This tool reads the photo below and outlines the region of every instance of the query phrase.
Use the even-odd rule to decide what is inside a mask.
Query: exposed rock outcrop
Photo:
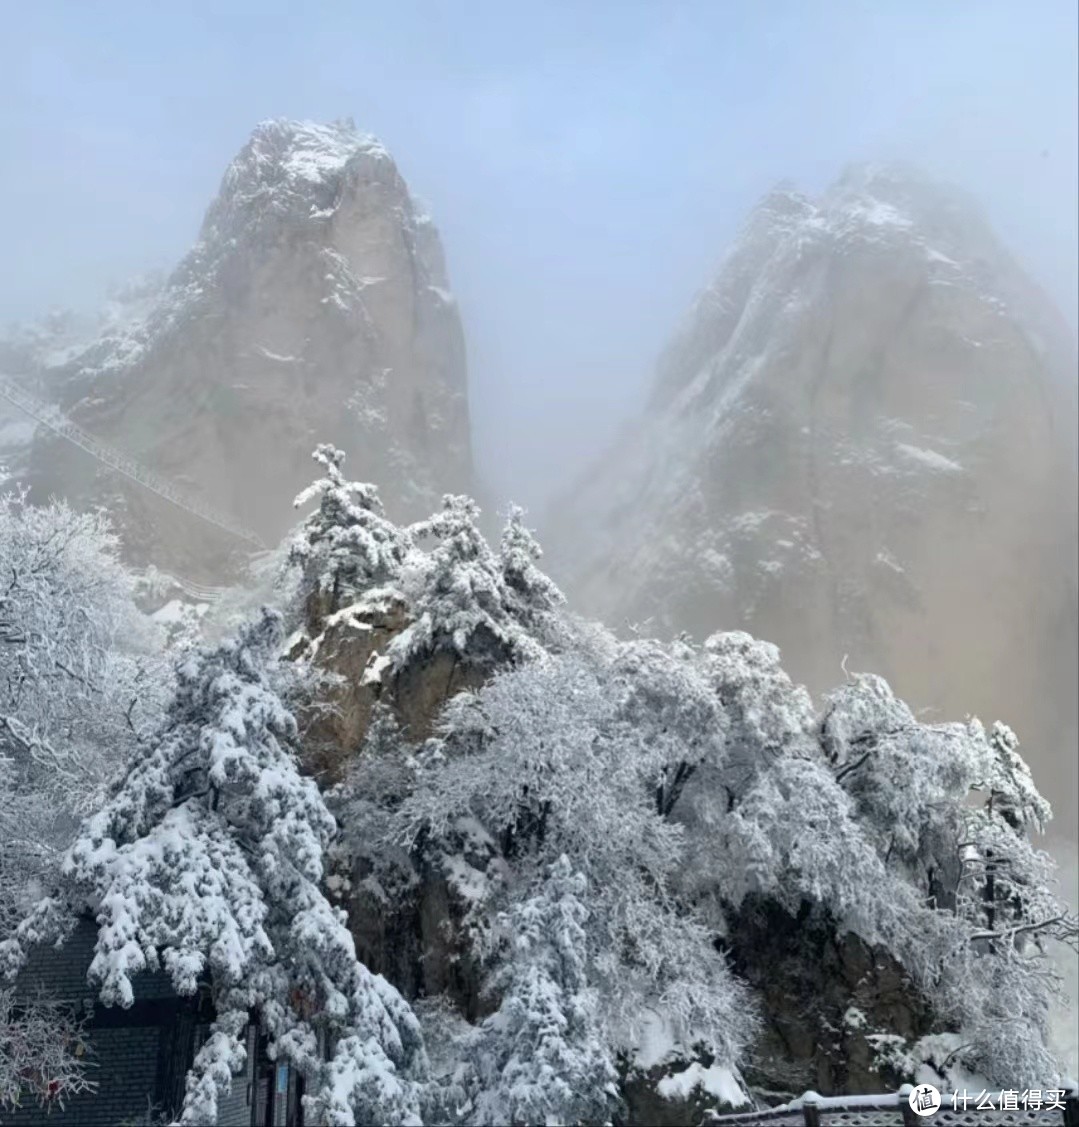
[[[1075,346],[1048,302],[1003,251],[969,200],[900,168],[853,169],[818,202],[782,187],[763,200],[660,363],[650,405],[560,510],[549,533],[554,571],[583,609],[613,623],[633,618],[655,632],[744,629],[778,643],[791,674],[817,691],[835,682],[842,665],[882,673],[904,698],[944,719],[977,713],[1016,728],[1041,786],[1059,803],[1065,832],[1075,836],[1077,623]]]
[[[764,1025],[754,1053],[754,1064],[746,1079],[755,1087],[796,1097],[808,1089],[825,1095],[879,1092],[899,1085],[903,1078],[889,1075],[879,1062],[868,1037],[881,1030],[912,1043],[933,1031],[933,1014],[892,957],[871,949],[852,933],[838,934],[835,925],[807,905],[797,917],[765,900],[750,900],[735,914],[728,945],[732,964],[760,999]]]
[[[471,660],[440,648],[397,671],[385,670],[387,647],[412,621],[407,604],[400,597],[372,600],[323,614],[316,596],[308,602],[306,631],[292,642],[288,657],[309,662],[332,679],[322,690],[305,726],[305,765],[328,785],[338,782],[356,757],[368,734],[375,709],[381,703],[390,709],[401,736],[410,743],[419,744],[432,734],[443,707],[455,694],[481,686],[495,668],[488,660]]]
[[[436,230],[413,199],[386,149],[351,126],[272,121],[261,124],[225,173],[219,194],[207,211],[198,242],[168,279],[124,296],[87,344],[61,329],[7,343],[2,369],[51,397],[85,430],[125,451],[199,501],[211,502],[272,543],[292,523],[291,499],[309,477],[309,453],[317,441],[330,441],[348,452],[356,476],[377,482],[392,513],[413,517],[430,510],[441,492],[470,486],[471,464],[464,342]],[[60,494],[80,503],[106,502],[121,521],[131,554],[196,578],[219,574],[230,540],[41,429],[25,470],[36,495]]]
[[[415,747],[432,734],[443,707],[457,693],[480,686],[494,671],[490,664],[438,649],[396,671],[386,668],[385,649],[412,621],[407,603],[397,598],[369,600],[331,612],[317,595],[307,600],[305,628],[290,646],[289,655],[331,676],[306,720],[303,743],[304,765],[326,787],[341,782],[351,770],[365,770],[365,756],[379,753],[367,743],[378,707],[391,716],[397,733]],[[455,850],[402,850],[395,860],[375,867],[370,856],[345,852],[339,859],[341,898],[360,957],[366,966],[390,980],[408,999],[445,996],[467,1020],[475,1021],[491,1008],[481,992],[482,975],[471,954],[465,931],[470,904],[467,889],[472,882],[485,880],[489,865],[499,863],[497,845],[476,826],[471,834],[459,834]],[[401,755],[399,743],[389,754]]]

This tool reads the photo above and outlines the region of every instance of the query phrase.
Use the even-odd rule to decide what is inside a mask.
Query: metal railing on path
[[[1016,1098],[1017,1107],[1003,1106],[1005,1093],[991,1093],[993,1107],[985,1106],[984,1093],[965,1093],[953,1101],[952,1094],[943,1094],[939,1110],[923,1115],[912,1108],[909,1100],[910,1088],[906,1087],[897,1092],[875,1095],[823,1097],[809,1093],[788,1104],[759,1111],[725,1114],[707,1113],[701,1127],[1079,1127],[1079,1090],[1034,1093],[1026,1093],[1026,1100]]]

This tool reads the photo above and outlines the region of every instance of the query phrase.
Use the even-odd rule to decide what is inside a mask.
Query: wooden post
[[[917,1127],[927,1121],[918,1116],[911,1107],[908,1099],[901,1096],[900,1108],[904,1127]]]
[[[803,1111],[805,1127],[821,1127],[821,1114],[819,1106],[814,1101],[806,1100],[803,1104]]]

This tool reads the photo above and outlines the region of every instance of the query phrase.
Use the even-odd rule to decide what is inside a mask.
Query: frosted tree
[[[342,472],[345,453],[329,445],[321,444],[312,456],[324,469],[324,475],[297,496],[295,506],[299,509],[317,497],[319,506],[305,521],[290,545],[289,562],[302,570],[304,590],[318,593],[323,616],[334,612],[360,592],[390,583],[396,577],[408,548],[408,539],[401,529],[386,517],[375,486],[346,480]]]
[[[617,1093],[617,1076],[598,1016],[600,1009],[596,990],[589,985],[587,923],[589,912],[582,901],[587,883],[583,875],[573,872],[569,859],[563,854],[550,865],[546,878],[534,894],[516,905],[501,920],[508,933],[510,953],[490,984],[502,999],[498,1011],[483,1022],[476,1050],[480,1087],[470,1121],[482,1124],[545,1125],[608,1121]]]
[[[957,839],[961,803],[983,766],[984,757],[966,724],[920,725],[906,704],[896,698],[882,677],[858,674],[827,698],[819,729],[821,747],[838,783],[854,798],[863,829],[882,857],[916,882],[944,908],[952,908],[958,871]]]
[[[753,1030],[752,1007],[712,945],[712,934],[691,905],[675,898],[672,885],[684,861],[682,828],[657,808],[657,788],[672,747],[651,737],[656,728],[634,724],[635,710],[622,711],[627,669],[617,674],[570,654],[547,658],[498,674],[478,692],[458,695],[446,709],[443,737],[418,756],[421,766],[415,789],[396,814],[405,834],[431,842],[447,841],[458,818],[473,817],[498,841],[525,887],[564,853],[588,882],[588,930],[603,1017],[614,1047],[630,1046],[650,1011],[659,1008],[690,1044],[700,1041],[725,1063],[735,1059]],[[701,754],[694,733],[687,732],[681,759]],[[679,706],[672,701],[659,718],[677,716]]]
[[[394,989],[359,963],[342,914],[330,905],[321,890],[325,854],[336,828],[313,781],[300,774],[292,751],[297,724],[273,688],[272,672],[282,633],[278,616],[270,612],[220,647],[186,656],[177,671],[177,691],[158,735],[131,763],[126,776],[104,807],[86,821],[65,862],[67,908],[95,905],[99,932],[90,974],[105,1004],[131,1005],[133,974],[163,965],[179,994],[191,994],[204,979],[210,983],[217,1019],[189,1074],[181,1121],[190,1125],[214,1121],[217,1099],[245,1059],[242,1037],[251,1010],[258,1010],[271,1038],[271,1052],[290,1062],[308,1081],[307,1107],[313,1120],[332,1124],[417,1122],[425,1057],[415,1017]],[[11,969],[29,939],[41,939],[64,904],[45,904],[1,950]]]
[[[81,816],[102,799],[109,777],[120,768],[161,701],[167,679],[156,649],[157,638],[133,602],[134,578],[119,562],[119,544],[101,513],[78,514],[62,503],[33,508],[20,493],[0,497],[0,770],[9,798],[0,811],[0,926],[29,907],[29,901],[45,890]]]
[[[1050,936],[1074,942],[1071,919],[1052,890],[1052,866],[1047,856],[1034,848],[1031,835],[1043,832],[1052,814],[1048,803],[1038,792],[1011,730],[998,722],[988,734],[977,719],[963,724],[921,725],[881,678],[860,674],[829,698],[820,727],[822,747],[839,783],[856,801],[862,826],[886,862],[901,869],[938,906],[955,912],[983,928],[1000,927],[1000,938]]]
[[[841,931],[851,931],[892,956],[931,1002],[939,1020],[957,1030],[956,1062],[994,1082],[1038,1084],[1037,1076],[1055,1075],[1056,1066],[1045,1047],[1047,1011],[1054,987],[1041,944],[1050,936],[1074,935],[1074,924],[1052,892],[1052,866],[1019,831],[1048,814],[1004,729],[987,739],[979,724],[921,726],[880,678],[858,676],[830,697],[819,723],[817,752],[800,738],[786,741],[783,753],[764,756],[748,788],[732,792],[731,806],[712,839],[714,869],[725,901],[736,907],[749,893],[771,897],[793,913],[806,904],[825,909]],[[970,795],[982,788],[994,797],[985,807],[971,806]],[[999,874],[1002,884],[987,902],[986,872]],[[998,905],[991,924],[988,903]]]
[[[492,552],[478,526],[479,509],[471,499],[462,495],[445,495],[440,512],[410,527],[410,535],[417,544],[433,542],[433,548],[412,555],[402,581],[414,621],[391,645],[387,653],[399,669],[415,657],[442,651],[465,657],[478,664],[494,665],[502,661],[538,656],[542,649],[516,617],[517,605],[509,597],[500,559]]]
[[[780,664],[778,648],[740,631],[712,634],[697,652],[682,643],[685,660],[693,663],[696,679],[708,690],[697,711],[709,706],[718,716],[705,722],[709,740],[722,742],[722,753],[709,750],[691,776],[682,778],[683,793],[672,814],[685,831],[686,863],[679,875],[680,892],[708,910],[708,919],[720,930],[725,926],[724,902],[732,890],[717,873],[739,882],[760,858],[750,849],[744,858],[737,850],[732,862],[717,870],[717,844],[731,832],[730,813],[778,761],[809,759],[818,754],[813,736],[815,713],[807,691],[793,683]]]
[[[514,504],[509,510],[500,545],[501,570],[506,592],[505,600],[518,622],[534,633],[547,634],[552,629],[554,613],[566,600],[557,586],[537,565],[542,556],[542,550],[532,533],[524,524],[524,511]]]
[[[655,799],[657,813],[666,818],[674,811],[689,780],[702,768],[718,769],[727,759],[728,741],[728,717],[708,677],[699,652],[682,639],[667,646],[651,640],[638,640],[620,645],[611,664],[612,689],[617,694],[619,723],[626,728],[625,736],[640,739],[642,755],[646,756],[655,774]]]
[[[62,1108],[69,1097],[97,1088],[87,1071],[87,1055],[90,1051],[83,1022],[77,1019],[69,1006],[41,997],[17,998],[12,987],[0,987],[0,1113],[24,1106],[31,1099],[48,1112],[55,1104]]]
[[[118,542],[101,513],[78,514],[62,503],[33,508],[20,493],[0,497],[0,791],[0,940],[5,940],[56,886],[60,863],[83,815],[103,800],[109,782],[135,748],[165,690],[164,668],[155,650],[156,637],[133,603],[134,578],[119,562]],[[81,1030],[66,1008],[45,997],[28,999],[0,990],[0,1107],[29,1095],[47,1102],[88,1088]]]
[[[736,790],[745,785],[770,761],[784,755],[805,756],[813,750],[812,730],[815,716],[812,700],[804,688],[792,682],[781,666],[779,648],[739,631],[714,634],[704,642],[705,672],[727,716],[730,772],[730,781]]]

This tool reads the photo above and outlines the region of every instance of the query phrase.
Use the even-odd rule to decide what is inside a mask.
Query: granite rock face
[[[900,167],[852,169],[818,202],[782,186],[762,202],[660,361],[649,407],[557,513],[547,537],[554,571],[582,609],[616,623],[630,618],[655,633],[743,629],[781,645],[785,668],[818,692],[842,680],[842,668],[879,672],[911,703],[935,718],[1003,719],[1017,730],[1041,787],[1056,799],[1067,835],[1075,837],[1076,529],[1075,344],[1046,299],[1001,248],[970,200]]]
[[[122,295],[88,343],[62,326],[6,345],[0,368],[52,399],[87,432],[118,447],[198,500],[211,503],[272,543],[293,523],[292,498],[311,478],[310,453],[317,442],[331,442],[348,452],[350,476],[376,481],[392,514],[407,518],[429,510],[442,492],[471,486],[471,462],[464,340],[435,227],[414,200],[385,148],[351,126],[272,121],[261,124],[227,170],[193,249],[167,279]],[[36,496],[58,493],[78,503],[106,502],[118,513],[134,554],[196,578],[216,573],[233,541],[97,464],[79,449],[40,430],[24,469]]]

